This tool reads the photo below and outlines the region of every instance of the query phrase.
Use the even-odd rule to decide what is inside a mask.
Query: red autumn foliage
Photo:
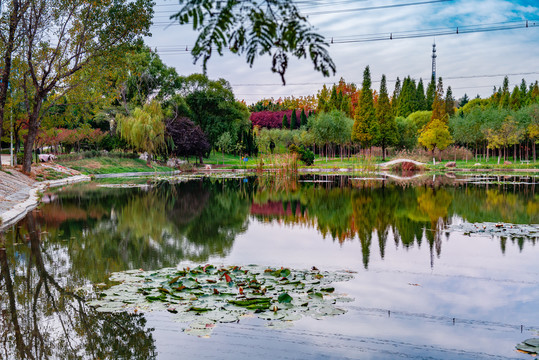
[[[252,113],[250,119],[254,126],[264,127],[269,129],[274,128],[282,128],[282,123],[283,117],[286,113],[289,123],[290,123],[290,118],[293,110],[287,110],[285,111],[264,111],[256,112]],[[298,111],[300,112],[296,111],[296,118],[297,116],[296,124],[300,121],[299,117],[301,110]]]

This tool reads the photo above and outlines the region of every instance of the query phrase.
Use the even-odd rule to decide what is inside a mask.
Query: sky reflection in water
[[[5,235],[7,243],[2,260],[2,278],[0,291],[3,329],[0,339],[9,358],[20,358],[14,354],[38,355],[38,347],[48,348],[54,359],[70,354],[78,358],[94,358],[91,348],[102,347],[102,357],[151,358],[176,358],[180,347],[182,355],[203,358],[314,358],[390,358],[401,356],[416,358],[528,358],[513,351],[516,344],[539,331],[539,250],[536,239],[504,239],[443,232],[444,225],[460,221],[481,222],[539,223],[539,198],[534,185],[474,185],[442,179],[442,184],[423,179],[413,186],[375,183],[357,183],[346,177],[329,178],[332,182],[316,183],[270,177],[244,180],[198,180],[176,185],[160,184],[149,190],[97,187],[93,184],[64,189],[58,196]],[[346,305],[347,314],[326,320],[303,319],[288,331],[268,330],[260,320],[248,319],[237,324],[220,324],[210,339],[198,339],[181,333],[182,324],[171,322],[167,314],[153,313],[141,317],[110,319],[79,304],[74,289],[106,281],[109,272],[136,268],[153,269],[176,265],[181,261],[268,265],[333,270],[346,269],[358,271],[355,280],[337,285],[337,290],[355,297],[355,302]],[[97,341],[123,329],[125,339],[136,333],[138,342]],[[37,327],[52,332],[44,340],[31,335],[33,314]],[[74,319],[66,334],[58,330],[65,319]],[[15,336],[15,323],[20,323],[20,336]],[[42,309],[33,310],[30,305],[34,300]],[[68,345],[67,338],[77,345],[75,350]],[[306,181],[321,180],[317,177],[306,177]]]

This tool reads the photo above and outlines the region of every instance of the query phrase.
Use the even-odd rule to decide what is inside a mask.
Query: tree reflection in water
[[[15,243],[5,241],[2,234],[0,242],[0,309],[1,313],[0,358],[9,359],[36,359],[59,358],[82,359],[151,359],[156,357],[154,341],[151,334],[152,329],[146,329],[144,316],[125,314],[104,314],[96,312],[85,304],[83,293],[73,290],[82,285],[89,285],[85,280],[75,278],[65,273],[66,267],[62,260],[66,255],[61,247],[50,247],[42,245],[41,230],[35,219],[34,213],[30,213],[26,218],[24,231],[20,226],[17,232],[12,233]]]
[[[324,238],[331,237],[335,242],[360,241],[364,267],[368,268],[373,244],[377,244],[383,259],[389,240],[406,249],[428,243],[433,267],[436,256],[441,256],[444,227],[456,219],[477,222],[539,223],[539,195],[535,193],[535,185],[475,185],[449,180],[415,180],[414,186],[386,181],[357,182],[345,176],[261,177],[235,180],[203,179],[178,184],[160,183],[148,189],[100,188],[93,184],[68,188],[58,194],[57,199],[33,213],[7,233],[0,247],[1,276],[0,281],[0,358],[114,358],[145,359],[155,357],[155,347],[150,328],[146,330],[144,317],[125,314],[100,314],[85,305],[83,288],[92,293],[91,285],[106,281],[110,272],[141,268],[152,269],[174,266],[183,260],[205,262],[211,257],[225,257],[230,251],[238,235],[246,231],[250,220],[315,228]],[[513,241],[521,249],[528,243],[535,244],[537,239],[501,239],[500,245],[503,252],[509,241]]]

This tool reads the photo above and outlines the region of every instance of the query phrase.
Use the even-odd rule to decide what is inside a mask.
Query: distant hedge
[[[290,124],[293,110],[287,110],[285,111],[264,111],[256,112],[252,113],[250,119],[253,125],[266,128],[282,128],[282,124],[283,116],[286,115]],[[296,115],[296,124],[300,124],[300,118],[299,120]]]

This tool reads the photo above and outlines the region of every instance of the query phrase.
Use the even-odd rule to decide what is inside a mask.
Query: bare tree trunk
[[[21,17],[26,11],[29,4],[29,0],[26,0],[22,5],[19,0],[13,0],[12,2],[11,13],[9,19],[9,26],[7,42],[3,44],[5,47],[3,59],[3,66],[0,77],[1,81],[0,86],[0,139],[2,136],[3,123],[4,121],[5,106],[7,99],[7,94],[11,70],[12,56],[15,46],[15,41],[16,33]],[[1,157],[0,158],[0,168],[2,168]]]

